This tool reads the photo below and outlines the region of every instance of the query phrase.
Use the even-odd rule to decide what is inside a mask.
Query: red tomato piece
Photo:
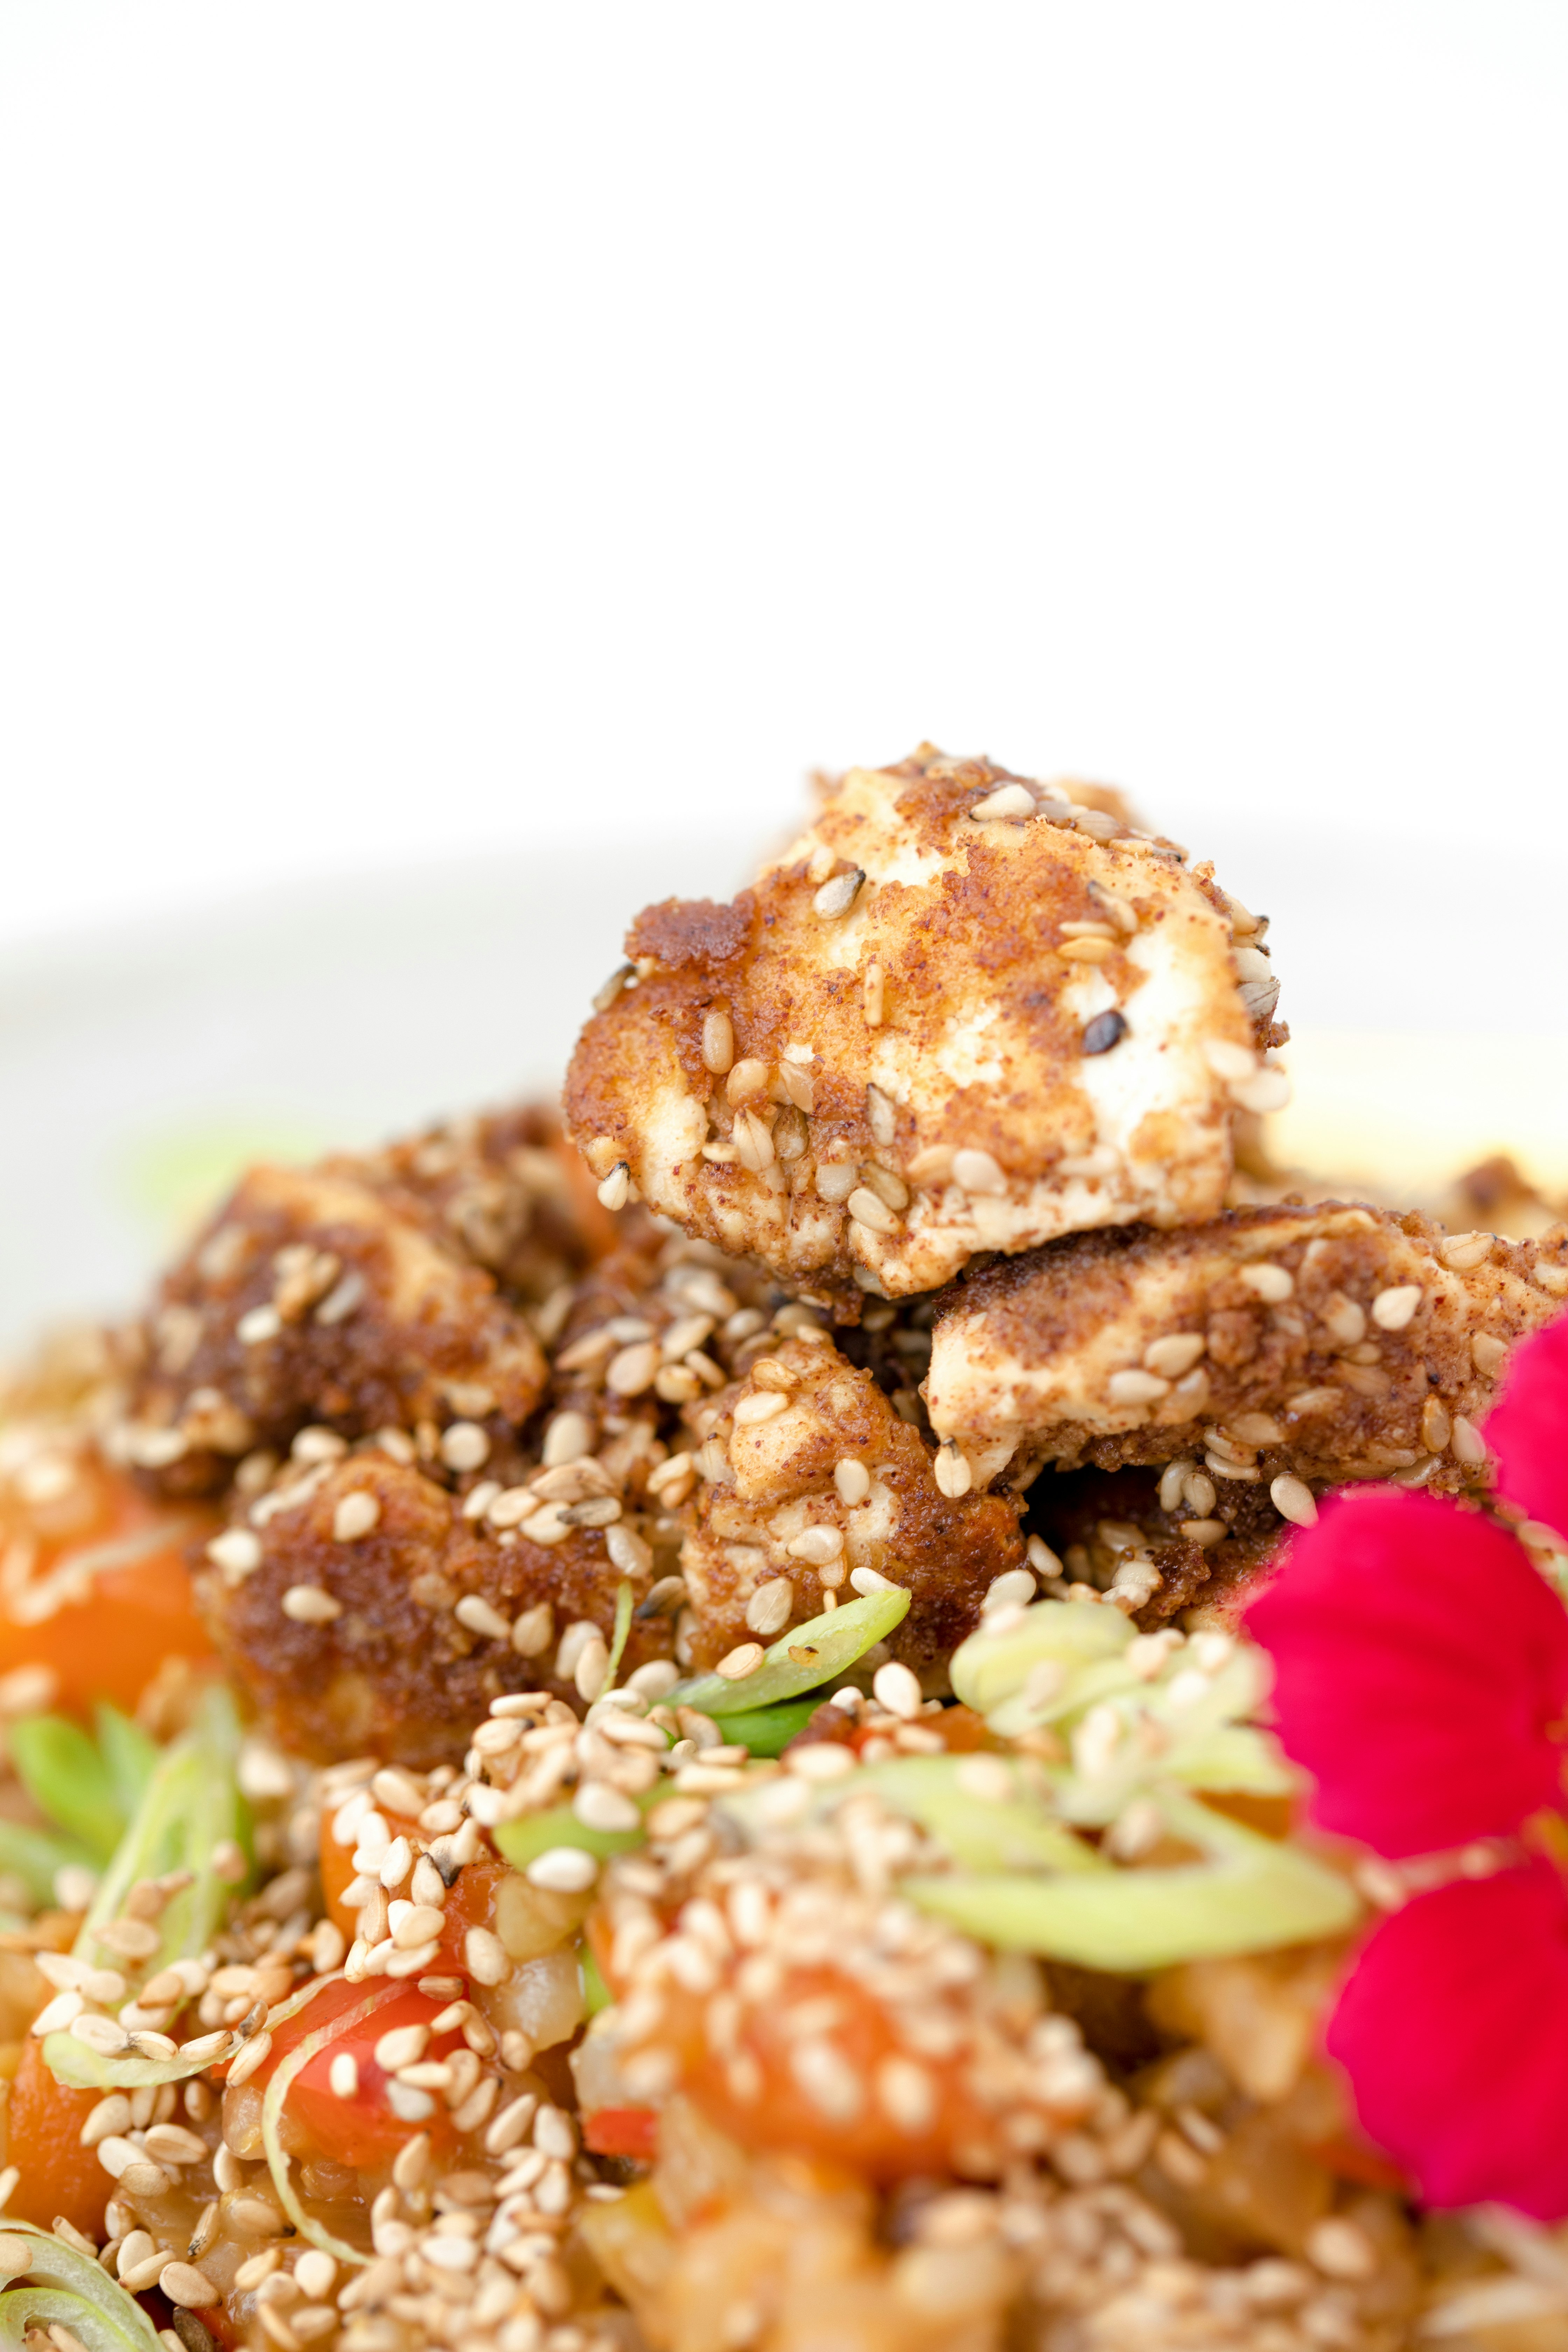
[[[30,2037],[24,2043],[18,2071],[10,2086],[5,2112],[7,2160],[18,2166],[21,2176],[7,2210],[15,2217],[48,2230],[58,2216],[94,2239],[101,2237],[105,2206],[112,2185],[91,2149],[81,2147],[80,2133],[85,2118],[102,2095],[95,2090],[77,2090],[59,2084],[43,2061],[41,2042]]]
[[[419,2119],[398,2116],[388,2100],[389,2076],[374,2055],[377,2042],[395,2028],[430,2024],[447,2004],[420,1992],[414,1984],[395,1987],[374,1979],[355,1985],[341,1980],[323,1989],[299,2013],[275,2029],[272,2051],[253,2079],[264,2090],[283,2060],[305,2040],[354,2011],[379,1991],[385,1995],[360,2022],[341,2032],[304,2063],[285,2095],[284,2112],[296,2132],[334,2162],[367,2170],[390,2162],[416,2127],[428,2134],[436,2148],[451,2147],[458,2137],[439,2091],[427,2092],[432,2112]],[[330,2081],[332,2062],[344,2054],[353,2059],[357,2081],[352,2095],[340,2096]],[[421,2055],[426,2061],[439,2061],[463,2045],[460,2031],[431,2037]]]
[[[495,1887],[511,1867],[488,1848],[463,1867],[447,1894],[439,1952],[430,1965],[432,1973],[464,1969],[464,1940],[470,1927],[493,1924]],[[359,1934],[359,1914],[343,1904],[342,1895],[353,1878],[353,1848],[339,1844],[331,1834],[331,1814],[323,1813],[319,1843],[319,1864],[327,1912],[351,1943]],[[387,1815],[393,1834],[416,1834],[416,1824],[404,1817]]]
[[[651,2107],[604,2107],[584,2117],[584,2145],[591,2152],[600,2155],[652,2161],[657,2153],[658,2115]]]

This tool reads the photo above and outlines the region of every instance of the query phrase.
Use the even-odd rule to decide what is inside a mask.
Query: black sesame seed
[[[1083,1031],[1082,1052],[1085,1057],[1100,1055],[1112,1049],[1126,1033],[1127,1024],[1121,1012],[1113,1009],[1103,1013],[1090,1020]]]

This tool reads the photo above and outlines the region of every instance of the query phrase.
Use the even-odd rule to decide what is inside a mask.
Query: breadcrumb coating
[[[453,1422],[479,1423],[499,1439],[526,1422],[544,1391],[548,1367],[525,1315],[500,1298],[493,1277],[464,1256],[412,1194],[377,1192],[353,1160],[332,1160],[307,1170],[256,1166],[164,1281],[149,1321],[145,1361],[114,1441],[119,1457],[151,1475],[166,1493],[214,1492],[228,1479],[237,1459],[258,1448],[284,1446],[305,1423],[321,1423],[350,1437],[386,1426],[437,1432]]]
[[[936,1325],[926,1397],[934,1430],[984,1459],[1099,1465],[1168,1463],[1185,1455],[1206,1480],[1269,1484],[1283,1475],[1319,1483],[1407,1473],[1443,1490],[1474,1483],[1485,1454],[1475,1431],[1511,1345],[1560,1313],[1568,1286],[1568,1227],[1538,1241],[1509,1243],[1488,1234],[1450,1235],[1421,1215],[1329,1202],[1235,1211],[1194,1230],[1163,1234],[1145,1228],[1075,1238],[986,1269],[955,1290]]]
[[[892,1297],[929,1290],[952,1278],[975,1252],[1023,1250],[1065,1234],[1142,1219],[1164,1226],[1205,1220],[1224,1203],[1237,1112],[1284,1098],[1281,1075],[1261,1064],[1277,993],[1257,922],[1172,846],[1131,829],[1121,817],[980,761],[945,761],[927,749],[889,771],[855,770],[827,786],[811,827],[731,905],[674,901],[647,909],[631,929],[622,985],[583,1031],[565,1089],[568,1129],[613,1199],[633,1183],[650,1207],[734,1255],[754,1253],[781,1277],[853,1318],[855,1288]]]
[[[857,1369],[827,1340],[792,1339],[753,1362],[745,1378],[687,1415],[703,1443],[694,1526],[680,1552],[691,1619],[688,1636],[695,1663],[710,1665],[742,1641],[779,1639],[791,1623],[811,1620],[841,1593],[846,1600],[880,1581],[900,1584],[911,1593],[910,1610],[889,1641],[889,1654],[911,1667],[932,1694],[947,1689],[947,1659],[975,1625],[989,1585],[1024,1562],[1018,1501],[1009,1494],[944,1493],[932,1444],[896,1412],[869,1370]]]

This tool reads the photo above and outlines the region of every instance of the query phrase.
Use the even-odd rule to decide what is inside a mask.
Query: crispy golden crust
[[[463,1516],[460,1500],[417,1468],[370,1446],[302,1475],[294,1468],[229,1531],[252,1533],[259,1542],[260,1562],[251,1570],[206,1566],[197,1592],[217,1648],[268,1726],[288,1751],[324,1762],[371,1752],[420,1767],[461,1759],[473,1726],[503,1691],[544,1689],[576,1697],[571,1676],[555,1671],[558,1637],[570,1624],[592,1622],[608,1641],[623,1572],[609,1561],[603,1530],[578,1528],[549,1546]],[[669,1632],[665,1619],[635,1620],[623,1672],[668,1652]],[[526,1654],[500,1632],[466,1622],[458,1612],[465,1600],[479,1601],[511,1628],[522,1618]],[[334,1531],[349,1497],[367,1497],[376,1507],[373,1526],[347,1540]],[[284,1603],[302,1591],[320,1599]]]
[[[710,1665],[739,1643],[759,1638],[745,1612],[755,1591],[787,1578],[789,1612],[763,1621],[765,1641],[821,1612],[826,1591],[853,1598],[852,1571],[866,1569],[910,1591],[911,1609],[889,1643],[889,1654],[912,1666],[933,1694],[947,1688],[947,1657],[977,1622],[981,1601],[994,1578],[1023,1563],[1017,1500],[1004,1494],[948,1496],[936,1485],[934,1450],[919,1431],[899,1417],[869,1371],[855,1368],[830,1343],[795,1340],[779,1343],[739,1382],[688,1415],[706,1443],[701,1459],[710,1476],[697,1492],[694,1527],[680,1553],[692,1618],[687,1630],[694,1663]],[[815,1530],[840,1537],[842,1548],[826,1562],[803,1558],[791,1545],[821,1550]],[[847,1463],[868,1474],[863,1496],[851,1472],[847,1502],[834,1474]],[[784,1400],[770,1419],[747,1420],[757,1401],[773,1394]]]
[[[828,788],[813,826],[731,906],[675,901],[647,910],[629,933],[627,984],[584,1029],[567,1082],[567,1125],[601,1179],[623,1161],[648,1205],[734,1255],[752,1251],[791,1284],[852,1307],[854,1286],[906,1296],[943,1283],[976,1251],[1022,1249],[1061,1234],[1142,1217],[1164,1225],[1204,1219],[1220,1208],[1231,1171],[1233,1118],[1247,1093],[1279,1083],[1256,1067],[1276,993],[1255,923],[1174,851],[983,761],[951,762],[924,753],[888,772],[854,771]]]
[[[1424,1217],[1322,1202],[1231,1212],[1199,1230],[1161,1234],[1145,1228],[1076,1238],[988,1268],[954,1290],[937,1324],[926,1395],[934,1429],[970,1448],[1016,1448],[1023,1458],[1113,1466],[1191,1456],[1210,1479],[1268,1484],[1283,1472],[1317,1482],[1413,1471],[1451,1489],[1474,1479],[1480,1461],[1472,1425],[1487,1407],[1509,1345],[1559,1313],[1568,1284],[1568,1230],[1520,1244],[1481,1236],[1448,1236]]]
[[[543,1393],[548,1370],[537,1338],[522,1315],[500,1298],[493,1277],[460,1255],[409,1195],[387,1198],[366,1183],[355,1162],[328,1162],[313,1170],[255,1167],[163,1285],[149,1326],[147,1360],[119,1435],[119,1452],[172,1493],[212,1492],[226,1480],[236,1458],[257,1447],[282,1445],[308,1421],[354,1435],[384,1426],[437,1429],[456,1420],[479,1422],[500,1442],[527,1420]]]

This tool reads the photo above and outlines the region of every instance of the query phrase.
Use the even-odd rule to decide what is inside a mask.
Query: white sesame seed
[[[879,2105],[900,2132],[916,2136],[928,2130],[936,2114],[936,2092],[929,2074],[913,2061],[897,2054],[884,2058],[875,2069],[874,2084]]]
[[[1508,1347],[1505,1341],[1494,1334],[1478,1331],[1471,1336],[1470,1351],[1475,1369],[1485,1378],[1494,1378],[1508,1356]]]
[[[733,1410],[732,1419],[738,1427],[754,1425],[772,1419],[785,1409],[789,1401],[785,1394],[777,1391],[761,1391],[740,1397]]]
[[[203,2273],[187,2263],[175,2261],[166,2263],[160,2273],[159,2286],[167,2300],[178,2307],[198,2309],[210,2307],[219,2300],[217,2290]]]
[[[1106,1383],[1109,1402],[1115,1405],[1137,1407],[1155,1402],[1169,1392],[1171,1382],[1156,1373],[1138,1369],[1125,1369],[1112,1373]]]
[[[313,2302],[323,2302],[333,2286],[337,2273],[337,2265],[331,2255],[320,2249],[312,2248],[301,2254],[295,2264],[294,2277],[304,2294]]]
[[[821,1782],[847,1776],[857,1769],[858,1759],[854,1748],[837,1742],[812,1741],[805,1745],[791,1748],[784,1759],[787,1771],[797,1778],[812,1782]]]
[[[1378,2267],[1378,2255],[1369,2236],[1355,2221],[1342,2216],[1331,2216],[1317,2222],[1307,2233],[1303,2248],[1315,2266],[1331,2278],[1363,2280],[1373,2277]]]
[[[1020,1568],[1004,1572],[994,1579],[988,1587],[982,1602],[983,1612],[988,1612],[994,1609],[1032,1603],[1037,1590],[1035,1578],[1028,1569]]]
[[[263,1549],[260,1538],[249,1528],[231,1528],[211,1540],[206,1547],[206,1557],[227,1576],[237,1580],[253,1572],[261,1563]]]
[[[1023,783],[1009,782],[995,789],[972,804],[967,813],[971,821],[984,824],[1035,817],[1038,812],[1035,797]]]
[[[606,1385],[617,1394],[631,1397],[640,1394],[651,1386],[660,1368],[660,1349],[656,1341],[645,1339],[624,1348],[612,1357],[605,1372]]]
[[[907,1665],[895,1661],[890,1661],[877,1669],[872,1685],[873,1695],[879,1705],[889,1713],[905,1720],[912,1720],[921,1713],[924,1698],[918,1678]]]
[[[623,1524],[611,1525],[605,1532],[605,1549],[611,1563],[622,1575],[636,1579],[647,1575],[652,1564],[652,1551],[646,1540]]]
[[[353,1542],[372,1531],[379,1522],[381,1512],[379,1498],[368,1489],[359,1489],[342,1497],[335,1507],[333,1518],[333,1538],[341,1543]]]
[[[726,1681],[739,1682],[754,1674],[763,1663],[764,1652],[761,1644],[753,1642],[738,1645],[719,1661],[715,1670]]]
[[[546,1891],[571,1893],[584,1891],[595,1883],[599,1868],[596,1859],[583,1848],[563,1846],[548,1849],[527,1865],[524,1874],[531,1884]]]
[[[281,1318],[276,1307],[268,1302],[251,1308],[238,1318],[236,1326],[236,1335],[241,1345],[248,1347],[264,1343],[279,1336],[282,1328]]]
[[[639,1810],[633,1801],[605,1780],[587,1780],[579,1785],[573,1801],[574,1814],[588,1829],[608,1832],[630,1832],[638,1828],[641,1821]]]
[[[956,1499],[968,1493],[973,1486],[973,1468],[967,1457],[953,1439],[947,1439],[938,1447],[933,1463],[933,1477],[938,1489],[947,1497]]]
[[[899,1589],[895,1582],[870,1567],[863,1565],[851,1570],[848,1580],[852,1588],[863,1596],[878,1591]]]
[[[1206,1339],[1201,1332],[1172,1333],[1151,1342],[1143,1350],[1143,1363],[1148,1370],[1169,1380],[1178,1380],[1197,1362],[1205,1350]]]
[[[893,1145],[897,1132],[897,1108],[891,1098],[882,1088],[873,1084],[868,1084],[866,1092],[866,1112],[868,1123],[875,1141],[884,1148]]]
[[[554,1415],[545,1433],[542,1448],[542,1461],[545,1468],[563,1466],[592,1453],[595,1434],[592,1423],[582,1412],[568,1410]]]
[[[1294,1279],[1288,1268],[1266,1262],[1243,1266],[1237,1270],[1237,1280],[1265,1303],[1279,1304],[1290,1297],[1294,1290]]]
[[[631,1191],[631,1176],[628,1163],[624,1159],[616,1161],[608,1173],[596,1186],[596,1196],[602,1205],[613,1213],[626,1206]]]
[[[446,1429],[439,1441],[439,1452],[442,1462],[451,1470],[461,1473],[479,1469],[488,1458],[490,1451],[490,1442],[487,1432],[479,1424],[470,1421],[458,1421]]]
[[[770,1123],[754,1111],[743,1109],[735,1112],[732,1122],[731,1138],[740,1164],[752,1173],[761,1173],[774,1164],[775,1151]]]
[[[732,1066],[734,1055],[734,1038],[732,1024],[728,1012],[713,1007],[704,1017],[701,1034],[701,1056],[705,1067],[715,1076],[724,1076]]]
[[[838,1558],[844,1550],[844,1537],[840,1530],[831,1526],[822,1525],[808,1528],[789,1542],[785,1549],[791,1556],[815,1566],[822,1566]]]
[[[590,1705],[599,1696],[608,1677],[608,1648],[602,1636],[595,1628],[591,1638],[584,1642],[576,1658],[572,1678],[580,1696]]]
[[[1486,1444],[1481,1433],[1468,1419],[1461,1416],[1454,1416],[1452,1427],[1451,1446],[1455,1459],[1466,1467],[1479,1467],[1485,1463],[1487,1456]]]
[[[1437,1254],[1445,1265],[1455,1271],[1470,1271],[1481,1265],[1490,1255],[1495,1244],[1495,1235],[1478,1231],[1446,1236],[1439,1244]]]
[[[1231,1097],[1240,1108],[1262,1115],[1285,1108],[1291,1098],[1291,1084],[1283,1069],[1269,1066],[1243,1080],[1231,1080],[1228,1090]]]
[[[815,913],[823,920],[838,919],[848,912],[866,879],[864,870],[852,866],[847,871],[833,877],[816,891],[812,903]]]
[[[357,2098],[359,2091],[359,2074],[357,2063],[352,2053],[341,2052],[332,2057],[329,2069],[329,2087],[335,2097],[346,2101]]]
[[[879,962],[874,961],[868,966],[863,982],[863,1015],[867,1027],[879,1027],[883,1024],[885,1010],[885,978],[883,967]]]
[[[305,1624],[324,1625],[336,1620],[342,1613],[342,1604],[319,1585],[300,1584],[289,1587],[283,1595],[280,1605],[283,1614],[291,1620]]]
[[[873,1232],[885,1235],[896,1234],[899,1229],[899,1218],[868,1187],[861,1185],[850,1193],[847,1204],[849,1215],[858,1223]]]
[[[549,1601],[543,1601],[521,1612],[510,1628],[510,1640],[513,1650],[521,1656],[537,1656],[548,1649],[553,1634],[553,1610]]]
[[[1276,1509],[1289,1522],[1303,1527],[1315,1525],[1319,1516],[1316,1502],[1310,1487],[1300,1479],[1289,1474],[1282,1474],[1272,1480],[1269,1492]]]
[[[788,1622],[794,1608],[794,1589],[787,1578],[773,1578],[758,1585],[748,1599],[744,1619],[751,1631],[770,1638],[782,1632]]]
[[[469,1630],[492,1639],[504,1642],[511,1641],[513,1629],[507,1619],[491,1604],[478,1594],[466,1594],[458,1601],[453,1612],[457,1620]]]
[[[1257,1055],[1251,1049],[1232,1041],[1215,1038],[1205,1041],[1204,1049],[1205,1057],[1215,1075],[1227,1081],[1245,1080],[1256,1072],[1258,1066]]]
[[[981,1149],[967,1147],[955,1150],[952,1160],[952,1180],[965,1192],[1000,1197],[1007,1192],[1007,1181],[998,1162],[991,1153]]]

